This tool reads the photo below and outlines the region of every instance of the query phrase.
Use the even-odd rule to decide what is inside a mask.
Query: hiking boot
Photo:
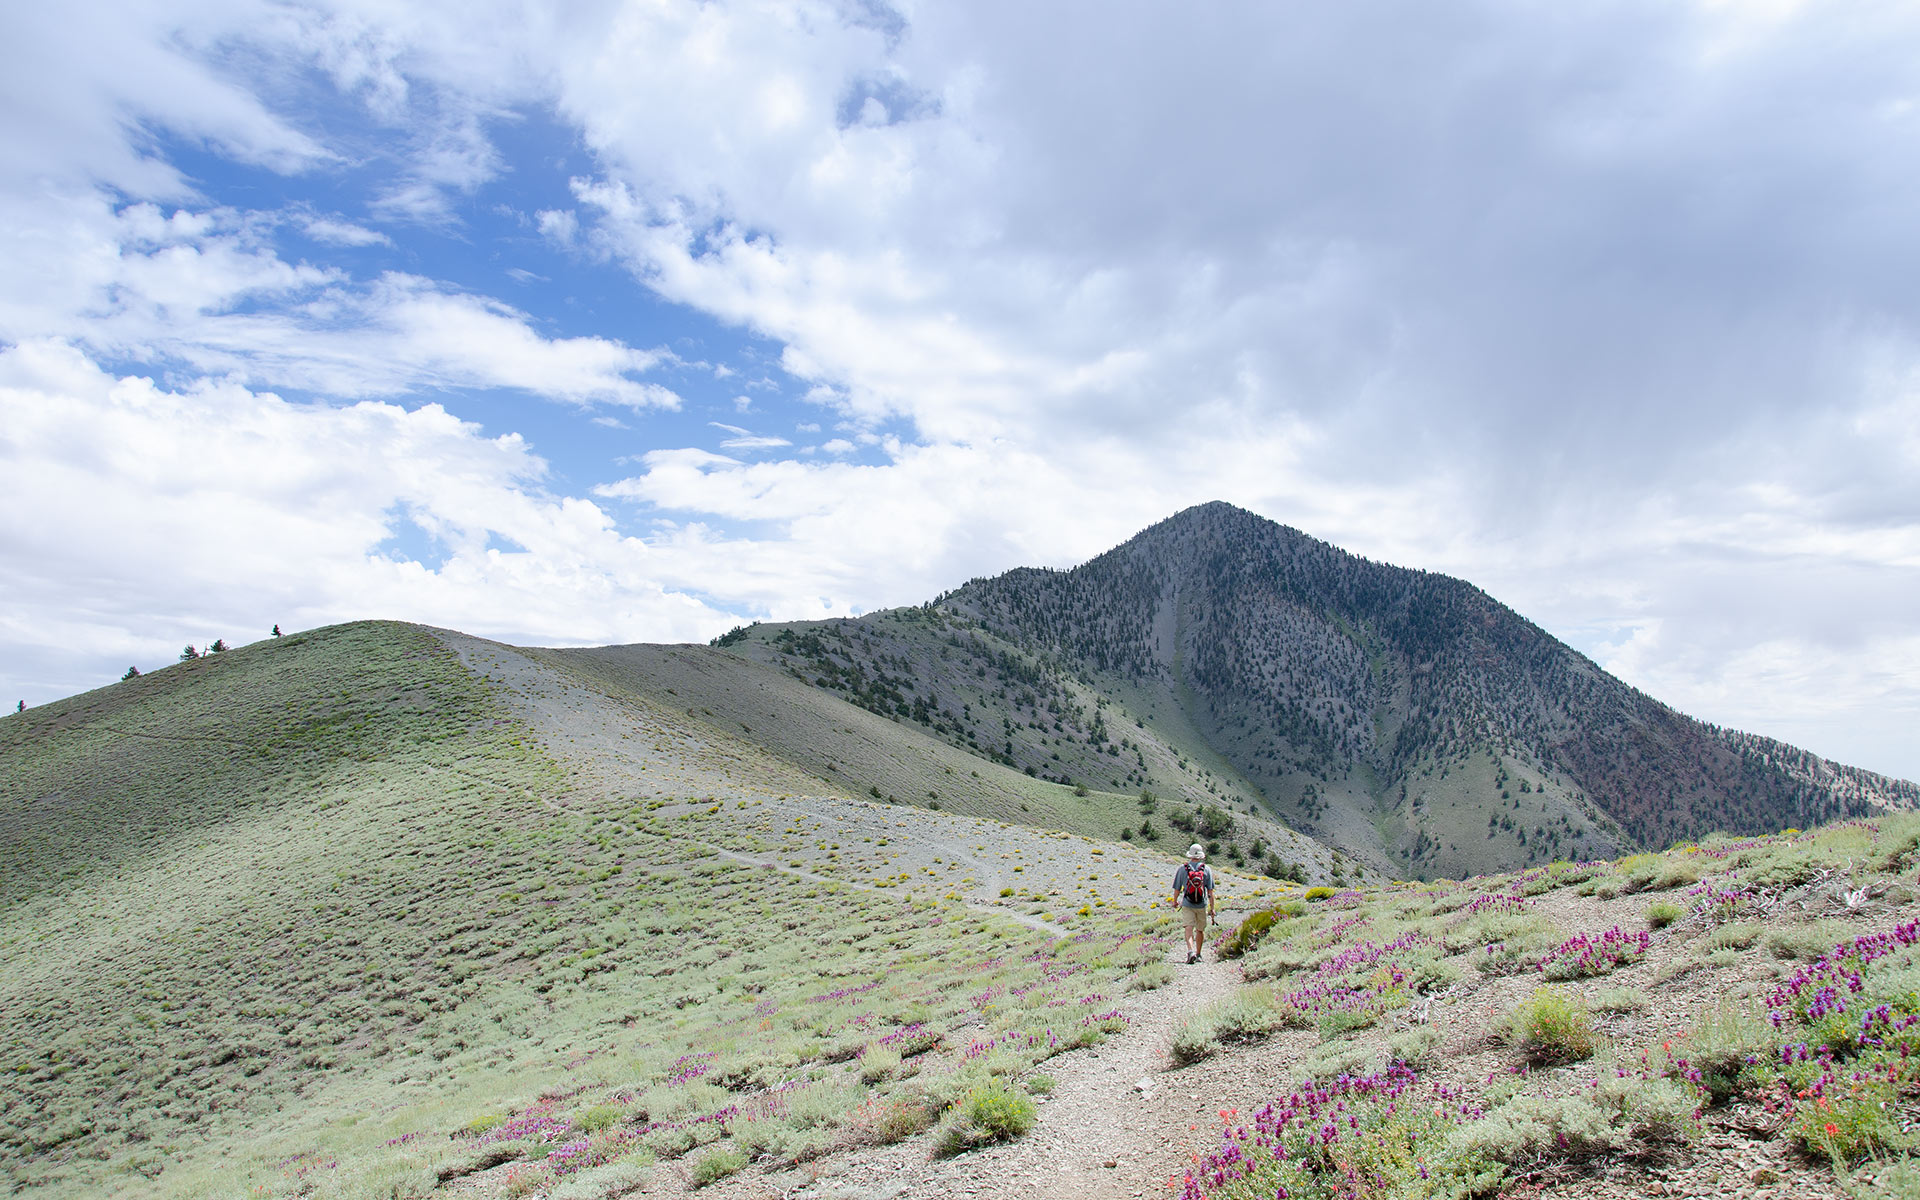
[[[1199,955],[1190,952],[1187,959],[1187,965],[1193,965],[1198,961]]]

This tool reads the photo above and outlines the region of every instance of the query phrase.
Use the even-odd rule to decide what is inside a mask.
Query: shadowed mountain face
[[[1914,784],[1833,763],[1788,745],[1694,721],[1628,686],[1468,583],[1372,562],[1224,503],[1188,509],[1073,571],[1021,569],[969,583],[930,606],[847,621],[756,628],[732,639],[737,652],[781,663],[796,675],[1030,773],[1112,789],[1155,788],[1244,809],[1265,809],[1381,868],[1403,874],[1454,874],[1567,857],[1594,857],[1696,837],[1715,829],[1753,834],[1920,803]]]

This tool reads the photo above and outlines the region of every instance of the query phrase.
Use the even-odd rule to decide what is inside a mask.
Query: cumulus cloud
[[[114,210],[98,197],[79,204],[69,222],[69,246],[23,246],[21,271],[0,284],[0,331],[12,338],[62,336],[126,359],[171,363],[256,386],[297,388],[349,398],[396,395],[436,387],[505,387],[579,405],[610,404],[638,409],[679,407],[680,397],[658,383],[636,378],[657,365],[659,356],[602,337],[545,337],[525,314],[499,301],[448,288],[418,276],[391,272],[364,284],[337,270],[283,261],[245,217],[229,212],[172,211],[145,203]],[[84,238],[110,249],[106,254],[77,251]],[[31,240],[26,231],[15,231],[16,244]]]
[[[140,377],[112,377],[68,345],[33,341],[0,353],[0,467],[16,500],[32,498],[35,519],[0,524],[0,556],[7,560],[4,638],[60,648],[69,661],[155,663],[199,635],[229,637],[376,615],[471,627],[496,636],[544,641],[596,641],[707,636],[727,615],[656,583],[652,551],[622,533],[595,503],[545,491],[546,465],[516,436],[488,437],[435,404],[410,410],[380,401],[343,406],[298,405],[229,384],[169,392]],[[417,526],[444,548],[445,560],[433,568],[383,550],[405,521]],[[28,614],[65,614],[57,640],[25,628]],[[586,595],[599,615],[583,625],[580,609]],[[88,580],[84,598],[71,590],[75,578]],[[502,553],[500,539],[523,549]]]
[[[536,224],[542,235],[563,246],[572,244],[578,233],[578,220],[576,214],[568,210],[542,210],[536,214]]]

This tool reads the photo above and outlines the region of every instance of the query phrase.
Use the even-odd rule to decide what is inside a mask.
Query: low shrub
[[[1880,871],[1898,873],[1910,869],[1920,858],[1920,815],[1902,814],[1887,817],[1882,821],[1874,847],[1878,859],[1873,865]]]
[[[1515,957],[1524,959],[1537,957],[1565,939],[1566,933],[1549,918],[1534,912],[1493,909],[1457,922],[1445,931],[1443,941],[1446,952],[1457,953],[1483,946],[1499,946],[1492,954],[1510,953]]]
[[[1163,962],[1153,962],[1139,968],[1128,984],[1129,989],[1138,991],[1153,990],[1164,986],[1172,981],[1173,971],[1171,966]]]
[[[1825,1158],[1839,1171],[1853,1162],[1900,1147],[1905,1140],[1897,1114],[1901,1088],[1894,1082],[1879,1074],[1835,1083],[1821,1097],[1825,1104],[1799,1106],[1789,1127],[1792,1137],[1809,1153]]]
[[[681,1157],[699,1145],[699,1139],[693,1129],[685,1127],[656,1130],[646,1137],[643,1145],[660,1160],[669,1160]]]
[[[1649,947],[1649,934],[1644,931],[1628,935],[1617,926],[1599,934],[1578,934],[1564,942],[1539,960],[1537,965],[1549,980],[1566,980],[1607,974],[1620,965],[1639,961]]]
[[[596,1133],[606,1130],[619,1120],[623,1113],[622,1109],[615,1105],[596,1105],[577,1114],[573,1119],[574,1128],[587,1133]]]
[[[1786,959],[1814,960],[1834,949],[1837,944],[1851,936],[1854,931],[1848,924],[1836,921],[1821,921],[1810,924],[1777,926],[1768,930],[1765,936],[1765,945],[1776,957]]]
[[[1597,1045],[1590,1012],[1579,995],[1553,986],[1543,986],[1509,1015],[1507,1025],[1509,1034],[1531,1061],[1541,1065],[1568,1063],[1591,1057]]]
[[[1213,1036],[1211,1023],[1201,1018],[1185,1020],[1176,1028],[1170,1047],[1170,1054],[1176,1066],[1190,1065],[1214,1054],[1218,1048]]]
[[[876,1044],[868,1048],[859,1058],[859,1077],[862,1083],[872,1085],[886,1081],[894,1077],[901,1070],[902,1060],[899,1051],[890,1046],[884,1046]]]
[[[1309,902],[1323,901],[1337,894],[1337,889],[1326,886],[1316,886],[1307,889],[1303,894],[1303,899]]]
[[[1237,959],[1256,946],[1260,940],[1274,924],[1273,912],[1263,910],[1249,914],[1219,945],[1218,952],[1221,959]]]
[[[1648,905],[1645,915],[1646,923],[1653,929],[1662,929],[1672,924],[1683,916],[1685,911],[1679,904],[1669,900],[1658,900]]]
[[[922,1096],[896,1097],[883,1105],[875,1123],[876,1139],[883,1144],[894,1144],[916,1135],[931,1127],[934,1121],[934,1114],[930,1105]]]
[[[1558,861],[1553,863],[1542,873],[1526,880],[1518,889],[1518,894],[1525,897],[1535,896],[1563,887],[1586,883],[1605,868],[1605,864],[1595,862],[1577,863]]]
[[[1658,1146],[1684,1144],[1693,1133],[1693,1100],[1668,1080],[1615,1075],[1601,1079],[1591,1091],[1556,1097],[1520,1096],[1485,1116],[1456,1130],[1449,1147],[1466,1158],[1509,1165],[1536,1165],[1548,1161],[1577,1162],[1609,1154],[1642,1156]]]
[[[476,1138],[491,1131],[504,1123],[506,1119],[504,1115],[495,1113],[481,1116],[470,1122],[461,1129],[461,1133],[466,1136]]]
[[[1249,981],[1285,975],[1304,968],[1313,957],[1309,952],[1289,944],[1276,944],[1270,936],[1257,950],[1247,956],[1242,963],[1242,975]]]
[[[1504,1169],[1448,1150],[1448,1138],[1464,1119],[1462,1106],[1425,1102],[1416,1071],[1405,1064],[1366,1077],[1342,1071],[1326,1083],[1311,1078],[1257,1109],[1245,1125],[1236,1124],[1237,1113],[1226,1111],[1219,1150],[1201,1156],[1186,1174],[1180,1196],[1222,1200],[1264,1200],[1273,1196],[1324,1197],[1356,1194],[1355,1184],[1363,1180],[1365,1196],[1462,1196],[1488,1194],[1499,1184]]]
[[[551,1192],[550,1200],[606,1200],[631,1194],[644,1186],[653,1165],[653,1157],[642,1150],[613,1162],[583,1170],[570,1176]]]
[[[1615,864],[1614,878],[1618,883],[1620,891],[1628,893],[1638,892],[1648,887],[1663,868],[1664,862],[1661,856],[1653,854],[1636,854],[1620,860]]]
[[[1785,890],[1803,886],[1814,881],[1824,869],[1839,865],[1829,861],[1829,856],[1818,853],[1809,848],[1782,843],[1750,856],[1748,865],[1740,871],[1740,879],[1745,886],[1757,890]]]
[[[1650,1001],[1645,994],[1637,989],[1620,987],[1601,990],[1595,997],[1592,1003],[1593,1010],[1601,1012],[1627,1012],[1643,1010],[1649,1007]]]
[[[1037,1117],[1037,1110],[1032,1099],[1009,1085],[1004,1079],[994,1078],[968,1092],[949,1111],[936,1138],[935,1153],[943,1157],[949,1157],[979,1146],[1015,1139],[1030,1131]]]
[[[1425,1065],[1430,1061],[1441,1042],[1439,1031],[1431,1025],[1420,1025],[1395,1035],[1389,1039],[1386,1052],[1389,1062],[1404,1062],[1417,1068]]]
[[[554,1181],[551,1173],[541,1164],[517,1163],[509,1166],[506,1170],[503,1192],[511,1200],[538,1194],[543,1196],[549,1191]]]
[[[1367,1047],[1351,1042],[1335,1042],[1323,1044],[1310,1054],[1296,1062],[1297,1071],[1304,1077],[1312,1079],[1337,1079],[1343,1076],[1352,1077],[1364,1074],[1374,1056]]]
[[[1777,1058],[1779,1040],[1768,1021],[1729,1001],[1710,1008],[1690,1032],[1670,1044],[1668,1076],[1691,1083],[1704,1093],[1707,1103],[1718,1106],[1756,1078],[1755,1065]]]
[[[1714,950],[1729,949],[1745,949],[1754,944],[1767,930],[1760,924],[1752,922],[1740,922],[1717,927],[1708,938],[1708,945]]]
[[[694,1165],[691,1172],[692,1183],[695,1188],[707,1186],[742,1170],[747,1164],[747,1158],[740,1150],[729,1147],[712,1150],[701,1157]]]
[[[1690,859],[1667,860],[1648,886],[1649,890],[1663,890],[1692,885],[1698,882],[1704,873],[1703,865]]]

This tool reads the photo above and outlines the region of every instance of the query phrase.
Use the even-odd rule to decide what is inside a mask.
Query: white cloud
[[[256,386],[300,388],[343,397],[389,396],[436,388],[507,387],[574,404],[611,404],[634,408],[677,408],[681,398],[659,384],[635,378],[658,365],[659,356],[600,337],[549,338],[535,329],[528,315],[498,301],[441,287],[424,278],[392,272],[364,285],[335,270],[284,262],[244,217],[226,211],[166,211],[144,203],[113,211],[98,196],[74,202],[60,242],[49,242],[34,225],[0,234],[21,251],[16,270],[0,281],[0,337],[66,337],[122,358],[180,362],[198,371]]]
[[[565,246],[571,245],[577,237],[579,225],[576,214],[569,210],[542,210],[536,214],[537,227],[543,236],[560,245]]]
[[[225,39],[248,20],[250,6],[216,5],[191,13],[142,5],[78,1],[70,5],[20,7],[8,13],[8,36],[0,40],[0,104],[10,116],[0,124],[0,161],[11,178],[37,181],[56,190],[102,183],[132,197],[183,198],[193,187],[174,167],[149,152],[141,127],[169,131],[242,161],[282,172],[297,172],[335,159],[333,154],[290,122],[273,113],[243,82],[212,64],[205,52],[210,42]]]
[[[362,247],[374,245],[392,245],[391,239],[384,234],[344,220],[308,215],[300,220],[301,227],[308,236],[316,240],[333,245],[352,247]]]
[[[772,449],[793,445],[789,440],[777,436],[765,435],[750,435],[722,440],[722,449],[739,450],[761,450]]]
[[[0,463],[14,506],[31,506],[35,518],[0,525],[0,557],[9,563],[1,640],[62,648],[69,664],[133,660],[155,666],[187,639],[257,635],[276,622],[291,628],[374,615],[435,622],[521,640],[600,641],[709,636],[728,616],[658,585],[654,553],[621,533],[594,503],[544,492],[545,465],[515,436],[491,438],[433,405],[411,410],[373,401],[345,407],[300,406],[226,384],[170,393],[143,379],[107,376],[71,347],[36,341],[0,352]],[[448,556],[438,568],[392,558],[381,548],[405,518],[442,540]],[[56,642],[28,627],[29,617],[67,614]],[[488,550],[489,539],[506,539],[523,551]],[[76,576],[89,580],[84,600],[69,589]],[[583,603],[597,613],[583,624]]]

